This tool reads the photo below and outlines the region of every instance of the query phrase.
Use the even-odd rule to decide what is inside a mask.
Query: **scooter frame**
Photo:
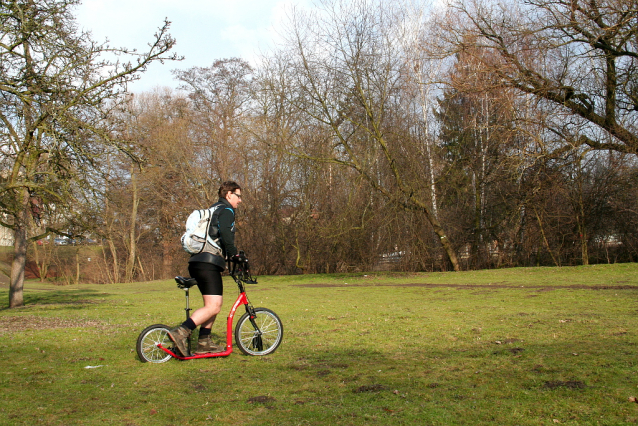
[[[236,312],[240,305],[244,305],[246,312],[241,318],[236,326],[235,335],[241,351],[248,355],[255,355],[259,356],[273,353],[278,347],[283,339],[283,325],[277,315],[268,308],[254,308],[248,299],[245,288],[245,284],[257,284],[256,280],[250,275],[248,261],[237,263],[229,264],[229,273],[238,286],[239,294],[233,305],[227,318],[226,327],[226,345],[224,351],[199,354],[190,353],[191,341],[189,336],[188,343],[189,354],[185,356],[173,348],[167,348],[159,342],[155,342],[157,348],[174,358],[181,360],[222,357],[229,356],[233,351],[233,323]],[[198,284],[194,278],[179,277],[175,278],[178,288],[185,290],[186,304],[186,320],[190,317],[191,308],[189,302],[190,288]],[[138,353],[142,361],[156,362],[143,355],[143,347],[148,347],[145,341],[148,330],[164,330],[168,333],[168,327],[159,324],[149,327],[143,331],[138,339]],[[256,321],[263,318],[268,319],[267,327],[266,334],[276,333],[274,343],[263,351],[263,340],[264,330],[260,329]],[[250,338],[251,345],[244,345],[242,337],[243,327],[248,319],[253,327],[245,335]],[[159,360],[157,362],[163,362],[166,360]],[[250,349],[256,347],[255,351]]]
[[[229,356],[233,351],[232,343],[233,335],[233,323],[235,312],[240,305],[246,306],[246,310],[253,319],[254,317],[254,312],[248,301],[245,290],[243,288],[243,283],[234,277],[240,289],[240,292],[227,318],[226,331],[226,350],[219,352],[200,354],[191,354],[188,356],[182,356],[166,348],[159,344],[158,347],[175,358],[181,360],[187,360],[203,358],[224,357]],[[187,306],[185,310],[187,320],[190,316],[189,299],[189,293],[190,287],[179,287],[184,289],[186,293]],[[188,282],[189,280],[182,277],[176,277],[176,281],[179,283],[178,279],[182,279]],[[189,339],[189,350],[190,348],[190,337]]]

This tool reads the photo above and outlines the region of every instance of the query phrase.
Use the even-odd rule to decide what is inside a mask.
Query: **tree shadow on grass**
[[[16,309],[23,309],[37,306],[50,305],[62,305],[66,308],[75,308],[80,309],[87,305],[102,303],[104,299],[109,297],[110,295],[106,293],[88,289],[75,289],[71,290],[57,290],[24,293],[24,306]],[[0,312],[9,310],[8,303],[8,295],[0,298]]]
[[[399,357],[382,351],[348,348],[340,348],[321,353],[313,352],[297,357],[286,366],[291,372],[311,380],[324,380],[328,383],[340,382],[346,390],[356,394],[394,393],[415,392],[420,395],[463,395],[469,398],[477,392],[506,387],[516,392],[587,391],[591,393],[600,392],[599,375],[593,375],[589,362],[607,367],[605,378],[618,386],[624,379],[623,375],[627,368],[636,345],[635,341],[624,336],[610,333],[602,339],[590,342],[568,341],[552,344],[541,344],[534,342],[517,342],[462,348],[432,348]],[[589,360],[577,362],[580,357]]]
[[[354,392],[362,391],[380,391],[389,388],[389,384],[384,382],[384,374],[380,372],[394,366],[394,362],[380,351],[354,348],[334,348],[325,352],[313,352],[299,357],[286,366],[291,370],[311,380],[324,380],[328,382],[339,381]]]

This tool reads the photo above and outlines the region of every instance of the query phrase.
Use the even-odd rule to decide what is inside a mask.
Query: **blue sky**
[[[112,46],[144,49],[153,38],[154,34],[165,18],[172,22],[170,32],[177,41],[174,51],[186,59],[180,62],[167,62],[162,65],[158,63],[151,65],[140,81],[128,88],[135,92],[148,91],[159,86],[177,87],[170,71],[177,68],[186,69],[195,66],[210,66],[217,58],[240,57],[253,63],[260,50],[266,50],[277,37],[277,30],[285,19],[286,13],[293,5],[306,8],[312,6],[312,0],[88,0],[84,0],[76,10],[77,23],[81,29],[93,32],[93,40],[102,41],[108,38]]]

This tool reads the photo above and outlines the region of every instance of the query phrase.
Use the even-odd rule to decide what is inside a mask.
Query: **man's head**
[[[230,203],[233,208],[237,208],[238,204],[241,203],[241,188],[236,182],[232,181],[223,182],[218,191],[219,197],[226,199]]]

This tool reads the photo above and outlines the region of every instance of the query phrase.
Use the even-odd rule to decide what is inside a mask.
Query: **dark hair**
[[[241,189],[240,185],[233,181],[224,181],[218,190],[218,194],[220,198],[225,198],[228,193],[230,192],[234,192],[238,189],[242,190]]]

